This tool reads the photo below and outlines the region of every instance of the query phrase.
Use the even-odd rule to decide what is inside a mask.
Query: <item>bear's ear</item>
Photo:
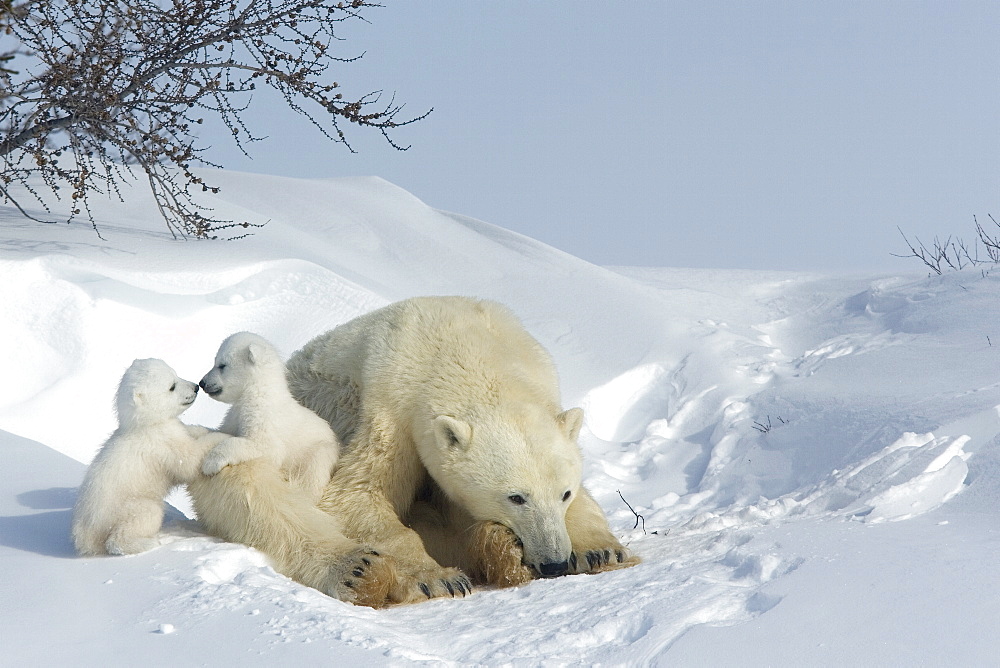
[[[135,389],[132,392],[132,397],[133,405],[137,407],[142,406],[144,402],[145,398],[145,394],[141,390]]]
[[[472,427],[467,423],[448,416],[441,415],[434,419],[434,427],[436,436],[440,444],[447,447],[467,448],[471,441],[472,433]]]
[[[262,352],[256,344],[250,343],[247,348],[247,358],[251,365],[257,365],[262,358]]]
[[[570,441],[576,441],[583,424],[584,411],[580,408],[573,408],[560,413],[556,416],[556,420],[563,432]]]

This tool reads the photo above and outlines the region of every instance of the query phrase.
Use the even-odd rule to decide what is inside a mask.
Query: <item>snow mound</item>
[[[430,207],[380,179],[295,180],[220,171],[221,194],[206,199],[218,216],[268,223],[245,240],[224,243],[177,240],[162,232],[149,196],[130,192],[127,203],[94,203],[103,242],[85,225],[39,226],[0,205],[0,303],[4,303],[0,366],[7,381],[0,390],[0,435],[6,454],[5,495],[0,495],[0,554],[19,603],[0,620],[16,640],[7,650],[12,663],[139,661],[155,655],[168,664],[231,660],[219,636],[245,649],[253,663],[328,661],[331,651],[354,665],[400,662],[472,664],[661,663],[685,656],[692,663],[739,664],[747,655],[744,629],[769,629],[750,643],[764,663],[810,663],[799,638],[827,637],[826,663],[857,663],[856,641],[873,622],[855,611],[890,598],[884,588],[857,584],[835,564],[869,572],[834,547],[848,543],[883,567],[893,586],[917,581],[892,618],[919,628],[939,610],[948,610],[950,639],[976,664],[980,628],[950,595],[933,563],[960,563],[973,588],[966,598],[986,619],[1000,614],[991,596],[997,531],[981,527],[1000,501],[1000,383],[996,376],[1000,337],[1000,280],[992,269],[934,277],[828,277],[788,273],[595,267],[521,235]],[[608,514],[613,529],[644,561],[624,571],[533,582],[523,587],[379,612],[338,602],[276,574],[262,554],[201,535],[198,525],[173,512],[156,551],[126,559],[76,559],[68,539],[70,511],[85,466],[115,425],[111,402],[119,377],[134,357],[162,357],[188,379],[204,375],[223,336],[238,330],[257,331],[287,355],[324,330],[393,300],[420,294],[467,294],[504,301],[556,358],[565,404],[585,407],[585,483]],[[885,633],[859,656],[872,661],[911,655],[943,660],[931,633],[913,637]],[[903,574],[881,536],[897,536],[926,558]],[[183,419],[217,425],[225,408],[202,396]],[[943,554],[942,529],[967,546],[961,555]],[[808,632],[789,639],[780,630],[812,621]],[[844,581],[851,596],[840,600],[827,582]],[[106,617],[90,613],[96,599],[113,612]],[[182,493],[170,501],[190,512]]]

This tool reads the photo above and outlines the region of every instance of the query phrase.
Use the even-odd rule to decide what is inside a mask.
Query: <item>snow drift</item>
[[[380,665],[389,660],[468,663],[803,664],[920,660],[985,661],[991,655],[978,636],[1000,616],[1000,605],[989,593],[997,575],[997,501],[1000,497],[1000,273],[984,269],[939,276],[851,277],[762,272],[597,267],[505,229],[434,209],[380,179],[301,180],[220,171],[221,193],[206,200],[218,215],[267,224],[242,241],[175,240],[164,230],[150,198],[138,189],[123,202],[94,202],[102,241],[87,224],[39,225],[0,205],[0,301],[3,305],[0,429],[5,453],[0,548],[13,602],[1,613],[11,662],[129,660],[169,664],[239,657],[246,664],[339,659]],[[256,330],[288,354],[322,331],[393,300],[423,294],[462,294],[495,299],[510,305],[557,360],[565,404],[587,409],[585,483],[609,514],[613,529],[645,560],[641,567],[594,576],[575,576],[381,612],[345,605],[278,576],[259,553],[207,537],[175,511],[157,550],[129,559],[74,558],[68,538],[69,512],[86,464],[115,425],[110,403],[117,380],[134,357],[161,357],[189,380],[205,373],[222,338],[236,330]],[[202,396],[184,418],[214,427],[225,409]],[[187,513],[187,500],[178,493],[171,502]]]

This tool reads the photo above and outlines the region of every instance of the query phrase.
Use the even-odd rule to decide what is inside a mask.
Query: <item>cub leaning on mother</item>
[[[377,606],[468,594],[471,583],[508,587],[541,577],[621,568],[639,563],[610,532],[603,511],[581,485],[581,453],[576,441],[583,419],[582,409],[561,409],[557,376],[551,358],[508,309],[499,304],[462,297],[427,297],[405,300],[364,315],[312,340],[288,361],[289,387],[296,399],[328,421],[343,445],[341,460],[317,508],[255,462],[227,467],[211,478],[201,478],[190,486],[199,518],[221,537],[249,544],[271,556],[280,572],[343,600]]]

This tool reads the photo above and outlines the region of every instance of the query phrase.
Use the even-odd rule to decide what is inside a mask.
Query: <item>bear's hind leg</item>
[[[124,516],[112,527],[104,546],[108,555],[126,555],[142,553],[158,546],[159,542],[156,536],[162,524],[163,514],[163,502],[146,499],[126,501],[129,506]]]
[[[397,563],[391,558],[344,536],[340,525],[335,518],[316,507],[303,491],[288,484],[274,465],[262,459],[256,459],[225,468],[213,477],[200,476],[189,485],[199,520],[209,532],[226,540],[237,542],[256,548],[268,556],[277,571],[300,583],[347,602],[374,607],[419,600],[404,578],[397,575]]]

